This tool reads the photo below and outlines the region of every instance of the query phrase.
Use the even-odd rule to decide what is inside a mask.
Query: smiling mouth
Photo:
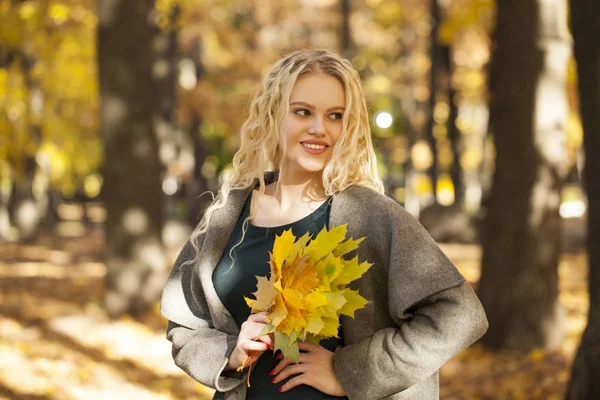
[[[316,150],[320,150],[324,149],[329,146],[323,145],[310,144],[304,143],[300,143],[304,146],[311,149]]]

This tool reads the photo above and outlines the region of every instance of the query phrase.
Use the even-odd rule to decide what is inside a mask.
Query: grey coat
[[[488,324],[482,305],[469,285],[440,249],[418,221],[393,200],[368,188],[354,185],[334,195],[331,205],[329,227],[347,223],[347,237],[367,237],[356,251],[360,261],[366,260],[374,264],[364,276],[352,284],[369,302],[366,307],[356,312],[354,319],[342,317],[342,328],[345,345],[334,352],[334,366],[337,377],[350,400],[392,399],[397,400],[427,400],[439,398],[438,369],[449,359],[479,339],[487,331]],[[167,337],[172,343],[174,362],[198,382],[217,390],[214,399],[241,400],[246,396],[245,373],[223,372],[237,339],[239,328],[216,294],[212,281],[213,270],[221,258],[251,189],[232,191],[225,207],[214,213],[208,231],[197,239],[202,254],[198,263],[186,263],[196,255],[189,241],[184,247],[177,259],[166,284],[161,300],[161,312],[168,320]],[[267,183],[275,178],[272,173],[266,175]]]

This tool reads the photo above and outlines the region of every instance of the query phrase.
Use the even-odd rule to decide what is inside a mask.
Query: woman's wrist
[[[242,362],[237,345],[236,345],[229,357],[228,363],[227,364],[225,368],[225,371],[230,370],[235,370],[240,367]]]

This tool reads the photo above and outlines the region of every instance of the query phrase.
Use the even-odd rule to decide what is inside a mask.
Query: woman
[[[233,160],[233,170],[179,256],[163,292],[161,311],[168,320],[167,337],[172,343],[175,363],[200,383],[216,389],[215,399],[325,399],[344,396],[350,399],[438,399],[438,370],[446,361],[481,337],[488,327],[484,311],[474,292],[415,218],[384,194],[383,185],[377,174],[365,99],[358,75],[349,62],[325,50],[304,50],[288,54],[273,65],[252,101],[249,116],[240,131],[241,145]],[[298,364],[273,354],[271,336],[257,337],[267,321],[264,313],[252,315],[242,299],[256,290],[256,275],[268,275],[268,254],[276,234],[290,227],[296,236],[347,223],[347,237],[366,237],[356,252],[360,259],[374,264],[364,276],[352,284],[369,303],[355,314],[355,319],[342,317],[339,338],[323,341],[318,347],[304,342]],[[245,385],[247,371],[235,371],[250,354],[260,355],[252,372],[250,388]]]

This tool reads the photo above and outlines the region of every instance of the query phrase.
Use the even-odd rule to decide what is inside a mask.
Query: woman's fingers
[[[271,374],[272,375],[276,375],[280,373],[286,367],[294,362],[293,360],[288,358],[284,358],[272,369]]]
[[[265,335],[258,338],[256,339],[264,343],[271,349],[273,349],[273,342],[274,342],[271,336],[269,335]]]
[[[268,315],[267,312],[259,312],[261,313],[251,314],[248,319],[255,322],[267,324],[269,321],[267,315]]]
[[[264,329],[267,323],[267,313],[265,312],[255,314],[251,314],[247,320],[242,324],[239,337],[243,340],[250,339],[248,340],[260,341],[272,347],[273,343],[273,339],[272,335],[265,335],[258,337],[258,336]]]
[[[246,353],[250,351],[259,351],[263,352],[267,350],[269,348],[267,344],[260,341],[247,340],[243,342],[242,349]]]
[[[303,373],[291,379],[279,388],[280,393],[281,392],[285,392],[291,389],[296,386],[298,386],[304,384],[308,384],[307,373]]]
[[[307,354],[305,353],[300,353],[299,357],[297,362],[289,358],[285,358],[280,361],[273,369],[271,372],[271,375],[276,375],[280,373],[280,372],[290,365],[299,363],[302,364],[307,365],[309,362],[309,358]]]
[[[345,396],[344,390],[341,386],[333,368],[333,352],[319,346],[303,345],[304,349],[300,354],[299,364],[294,364],[292,360],[286,358],[272,370],[272,375],[275,375],[272,382],[277,383],[291,377],[288,382],[281,386],[280,391],[284,392],[298,385],[303,384],[310,386],[324,393],[335,396]]]
[[[276,375],[279,373],[292,362],[290,359],[282,359],[272,370],[270,373],[272,375]]]
[[[268,323],[267,312],[258,313],[250,315],[246,321],[241,326],[234,351],[230,357],[229,367],[236,369],[243,361],[249,357],[251,352],[255,352],[259,354],[252,354],[256,358],[260,357],[266,350],[273,347],[273,339],[272,335],[264,335],[258,338],[257,337]]]
[[[306,372],[308,368],[306,364],[290,364],[279,373],[274,376],[272,383],[278,383],[283,380],[293,375],[301,374]]]

